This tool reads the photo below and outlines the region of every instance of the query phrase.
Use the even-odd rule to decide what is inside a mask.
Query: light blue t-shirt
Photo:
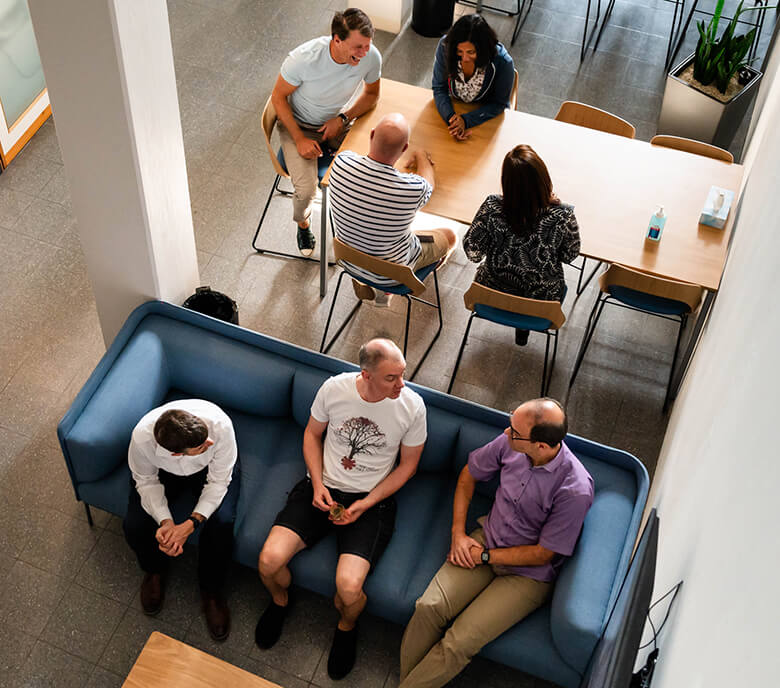
[[[372,42],[369,51],[357,65],[337,64],[330,55],[330,36],[322,36],[302,44],[289,53],[280,70],[283,79],[297,88],[288,99],[296,119],[300,122],[318,127],[337,115],[356,90],[364,82],[373,85],[381,76],[381,55]]]

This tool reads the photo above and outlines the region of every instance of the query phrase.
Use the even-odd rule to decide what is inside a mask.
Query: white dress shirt
[[[198,501],[193,510],[208,519],[219,506],[228,490],[237,456],[237,447],[232,421],[216,404],[200,399],[172,401],[145,414],[133,430],[128,451],[128,463],[145,511],[159,524],[166,519],[172,519],[164,489],[158,478],[159,468],[179,476],[193,475],[208,465],[207,478]],[[172,409],[183,410],[203,420],[208,429],[208,438],[214,442],[204,453],[194,456],[175,456],[157,443],[154,437],[154,425],[162,413]]]

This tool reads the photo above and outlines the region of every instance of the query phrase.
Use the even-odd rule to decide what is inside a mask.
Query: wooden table
[[[217,658],[155,631],[150,636],[123,685],[127,688],[282,688],[279,685],[249,673]]]
[[[453,141],[436,110],[430,90],[383,79],[378,107],[357,121],[341,148],[367,154],[370,131],[384,114],[400,111],[408,120],[412,130],[410,146],[428,149],[435,162],[436,188],[424,211],[469,224],[484,198],[491,193],[500,193],[500,171],[505,154],[518,143],[530,144],[547,164],[557,196],[574,206],[580,229],[582,255],[606,262],[615,262],[662,277],[702,285],[710,293],[703,310],[708,309],[723,272],[735,211],[731,212],[725,229],[719,230],[697,224],[701,209],[712,184],[735,191],[735,207],[742,183],[743,167],[700,156],[512,110],[471,130],[471,137],[463,142]],[[644,241],[648,222],[659,204],[664,206],[667,220],[660,243]],[[327,218],[327,187],[329,174],[323,180],[323,219]],[[325,296],[325,263],[321,262],[321,294]],[[326,222],[321,223],[321,246],[327,246]],[[682,358],[684,365],[692,351]]]

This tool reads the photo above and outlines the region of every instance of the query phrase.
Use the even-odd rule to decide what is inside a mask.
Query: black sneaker
[[[347,676],[354,666],[356,655],[357,633],[357,626],[349,631],[343,631],[337,628],[335,631],[333,641],[328,660],[328,675],[333,680],[339,680]]]
[[[529,337],[529,330],[517,329],[515,331],[515,340],[516,344],[520,346],[524,346],[527,344]]]
[[[290,598],[288,593],[288,604],[285,606],[280,606],[271,601],[261,616],[256,626],[255,633],[255,641],[258,646],[263,649],[269,649],[277,642],[281,634],[284,620],[290,607]]]
[[[309,227],[305,228],[298,227],[297,236],[297,245],[300,252],[305,258],[311,256],[316,245],[316,240],[314,235]]]

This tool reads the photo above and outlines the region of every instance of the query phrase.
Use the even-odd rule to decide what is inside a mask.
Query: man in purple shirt
[[[520,405],[511,416],[510,427],[490,443],[472,452],[458,479],[454,497],[451,547],[447,559],[416,604],[416,610],[404,634],[401,650],[401,688],[438,688],[457,675],[480,649],[543,604],[551,593],[552,585],[565,558],[573,553],[586,514],[593,501],[593,482],[591,476],[563,442],[567,432],[567,418],[562,406],[554,399],[536,399]],[[490,513],[477,521],[483,525],[467,536],[465,529],[466,516],[477,481],[488,481],[500,473],[500,481]]]

